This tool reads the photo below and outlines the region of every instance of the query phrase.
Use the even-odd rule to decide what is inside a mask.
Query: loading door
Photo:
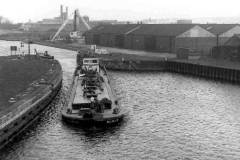
[[[120,48],[124,48],[124,35],[116,35],[115,38],[115,46]]]
[[[156,37],[154,36],[147,36],[143,38],[145,39],[144,40],[145,50],[151,51],[155,51],[156,49]]]

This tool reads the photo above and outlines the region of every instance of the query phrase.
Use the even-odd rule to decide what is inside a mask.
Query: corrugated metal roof
[[[142,24],[140,28],[131,33],[131,34],[136,35],[151,35],[168,36],[176,36],[181,34],[195,26],[197,25],[193,24]]]
[[[171,36],[176,36],[190,29],[196,25],[194,24],[122,24],[118,25],[102,25],[95,27],[91,30],[85,33],[92,33],[113,34],[121,34],[140,35],[152,35]]]
[[[210,32],[216,35],[218,35],[224,33],[233,28],[236,26],[238,26],[238,24],[202,24],[198,25]]]
[[[120,34],[141,35],[149,35],[168,36],[177,36],[187,31],[197,25],[216,35],[218,35],[228,31],[229,30],[238,25],[239,24],[118,24],[116,25],[102,25],[95,27],[89,31],[85,32],[100,34],[100,33],[105,34]]]
[[[98,34],[96,33],[109,34],[124,34],[129,31],[135,28],[137,28],[135,27],[139,25],[136,24],[120,24],[116,25],[101,25],[97,26],[86,32],[87,33],[94,33]]]

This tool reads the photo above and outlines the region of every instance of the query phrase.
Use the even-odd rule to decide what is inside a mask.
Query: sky
[[[240,17],[240,9],[239,11],[240,1],[238,0],[230,0],[226,1],[214,0],[0,0],[0,15],[5,17],[9,19],[15,23],[22,22],[26,22],[30,20],[34,22],[38,21],[44,18],[50,18],[54,17],[59,16],[60,9],[60,5],[62,4],[69,7],[69,12],[73,12],[74,9],[79,9],[81,15],[88,15],[92,19],[96,20],[105,19],[114,19],[126,21],[133,21],[151,18],[152,19],[164,19],[171,18],[188,19],[210,17]]]

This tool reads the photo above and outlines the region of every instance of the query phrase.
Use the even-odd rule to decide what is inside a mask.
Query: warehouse
[[[127,25],[122,24],[120,25],[104,25],[98,26],[89,31],[85,33],[86,43],[89,44],[95,44],[105,46],[138,50],[142,50],[160,52],[170,52],[168,53],[176,52],[180,48],[187,48],[193,53],[200,54],[209,54],[214,46],[223,44],[231,37],[235,34],[240,34],[240,26],[236,24],[125,24]]]
[[[208,31],[212,33],[216,36],[216,44],[218,45],[222,45],[231,37],[236,34],[240,34],[240,26],[237,24],[201,24],[200,26]]]
[[[216,36],[212,33],[206,30],[198,25],[196,25],[196,26],[177,36],[176,35],[175,44],[175,52],[176,52],[178,48],[189,48],[191,53],[199,54],[209,54],[210,50],[211,52],[212,47],[216,45]]]
[[[124,46],[124,34],[137,26],[136,24],[129,24],[125,25],[103,25],[97,26],[92,29],[89,31],[85,32],[85,40],[87,44],[95,44],[104,46],[115,47],[123,48]]]
[[[96,27],[89,31],[85,33],[86,43],[89,44],[95,44],[105,46],[123,48],[139,50],[155,51],[160,52],[175,52],[175,37],[189,30],[195,26],[194,24],[129,24],[127,25],[103,25]]]
[[[239,47],[240,45],[240,34],[237,34],[233,35],[230,39],[229,37],[228,41],[225,42],[224,46],[234,46]]]
[[[212,55],[214,56],[212,57],[224,59],[235,60],[235,61],[238,60],[239,62],[240,58],[240,36],[239,34],[235,34],[237,35],[234,35],[226,41],[224,45],[221,45],[217,47],[214,47]]]
[[[175,37],[180,34],[190,29],[195,26],[192,24],[144,24],[140,26],[135,30],[125,35],[129,41],[126,43],[130,44],[130,48],[134,49],[138,49],[150,51],[167,52],[174,52],[175,46]]]

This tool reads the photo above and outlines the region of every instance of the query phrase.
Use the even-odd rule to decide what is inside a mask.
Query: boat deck
[[[111,87],[111,83],[107,74],[104,74],[103,70],[100,70],[100,74],[103,78],[104,82],[102,84],[103,91],[100,92],[102,93],[98,95],[98,99],[100,100],[103,98],[107,98],[112,101],[112,105],[111,109],[104,109],[104,112],[100,113],[96,112],[95,111],[92,118],[85,118],[78,108],[74,109],[73,108],[73,104],[83,103],[87,102],[88,103],[91,101],[87,98],[83,97],[83,93],[81,83],[83,79],[83,77],[79,77],[75,76],[73,80],[71,89],[69,90],[70,94],[69,95],[69,99],[67,107],[63,110],[62,111],[62,115],[63,119],[71,123],[82,123],[89,124],[85,121],[92,121],[102,123],[112,124],[120,122],[122,118],[128,114],[128,110],[124,109],[120,109],[118,113],[114,113],[114,108],[119,108],[119,104],[115,102],[116,98],[114,92]],[[71,113],[69,114],[67,109],[71,109]]]
[[[83,77],[79,77],[76,83],[77,83],[76,88],[75,94],[73,102],[73,104],[88,103],[90,103],[90,99],[83,96],[83,86],[81,84],[84,78]],[[107,82],[103,83],[102,84],[103,91],[100,91],[99,87],[96,91],[95,89],[95,91],[97,95],[97,98],[100,99],[106,98],[110,99],[109,93],[110,94],[106,85]],[[103,78],[104,76],[102,72],[101,71],[100,74]],[[104,80],[105,82],[105,77]]]

